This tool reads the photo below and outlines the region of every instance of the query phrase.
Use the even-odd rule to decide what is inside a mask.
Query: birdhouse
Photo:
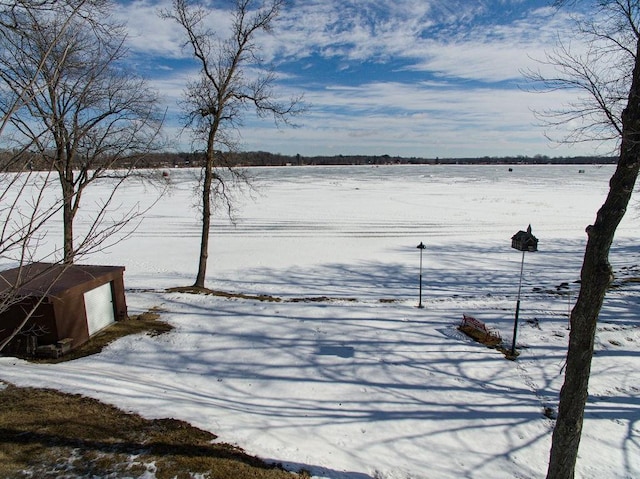
[[[519,231],[514,235],[512,237],[512,248],[522,251],[533,252],[537,251],[538,240],[531,232],[531,225],[529,225],[526,231]]]

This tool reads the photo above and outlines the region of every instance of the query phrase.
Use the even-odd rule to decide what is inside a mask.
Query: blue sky
[[[259,39],[263,57],[275,66],[278,73],[276,92],[284,98],[303,94],[309,110],[296,121],[298,128],[277,127],[248,113],[240,132],[242,149],[308,155],[364,154],[430,158],[520,155],[570,156],[611,153],[612,145],[581,144],[572,147],[549,141],[533,112],[556,107],[572,100],[569,91],[544,94],[527,92],[521,71],[542,66],[535,61],[553,49],[558,34],[567,33],[569,22],[568,14],[551,9],[548,1],[499,0],[487,1],[397,0],[290,0],[272,34]],[[156,16],[157,9],[169,6],[169,1],[123,1],[115,15],[128,23],[131,54],[137,68],[159,90],[169,112],[168,131],[179,149],[189,148],[188,134],[178,138],[178,105],[185,82],[196,73],[196,66],[181,48],[181,31],[173,24]],[[210,1],[210,26],[224,35],[230,1]],[[545,132],[560,137],[561,131]]]

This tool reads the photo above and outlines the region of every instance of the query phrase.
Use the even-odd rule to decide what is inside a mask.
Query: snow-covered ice
[[[12,358],[0,358],[0,379],[24,386],[45,386],[90,396],[149,417],[172,417],[188,421],[267,460],[282,463],[293,470],[308,469],[319,479],[540,478],[545,475],[553,423],[543,411],[556,408],[568,338],[568,312],[575,297],[586,237],[584,232],[606,195],[613,166],[511,166],[438,166],[294,167],[251,169],[257,191],[239,198],[235,225],[220,214],[213,226],[207,287],[231,292],[274,295],[283,301],[270,302],[165,292],[163,288],[189,285],[195,280],[199,235],[195,169],[171,170],[171,189],[152,209],[133,236],[84,262],[125,265],[128,309],[132,315],[157,305],[176,330],[158,337],[136,336],[120,339],[98,355],[56,365],[34,365]],[[608,294],[601,316],[577,474],[578,478],[640,478],[640,308],[637,283],[629,282]],[[511,236],[531,223],[540,251],[525,254],[517,361],[507,361],[501,353],[472,342],[456,329],[464,313],[473,315],[499,331],[510,346],[522,254],[510,247]],[[619,280],[640,276],[638,211],[634,204],[621,225],[610,258]],[[120,193],[122,205],[152,202],[154,191],[132,183]],[[423,260],[423,309],[418,308],[419,242],[426,243]],[[321,296],[325,301],[300,301]]]

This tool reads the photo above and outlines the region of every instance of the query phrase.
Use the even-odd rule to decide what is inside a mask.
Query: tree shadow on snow
[[[556,401],[566,348],[564,340],[527,348],[527,366],[505,360],[501,354],[478,345],[461,336],[454,328],[464,307],[476,307],[503,327],[513,320],[512,312],[499,309],[514,306],[522,255],[502,246],[478,248],[460,253],[434,247],[423,274],[424,311],[417,308],[418,274],[415,252],[407,253],[407,263],[368,261],[351,264],[323,264],[302,268],[252,270],[250,278],[262,278],[263,283],[251,281],[233,283],[229,288],[253,294],[283,290],[282,299],[325,295],[332,298],[355,298],[357,302],[299,303],[287,302],[266,304],[242,300],[226,300],[212,297],[197,300],[185,295],[164,295],[164,307],[182,318],[176,333],[193,336],[195,349],[181,349],[165,342],[147,351],[132,350],[130,358],[118,356],[118,364],[141,364],[152,377],[140,378],[138,395],[160,388],[177,410],[198,408],[204,415],[244,414],[268,425],[270,434],[286,438],[290,430],[309,430],[309,435],[333,445],[335,436],[321,437],[325,430],[375,429],[387,454],[402,463],[421,453],[451,455],[450,447],[466,454],[466,470],[500,468],[506,461],[516,463],[524,475],[535,475],[541,472],[521,458],[529,448],[545,448],[553,423],[543,412]],[[575,241],[555,241],[547,251],[526,255],[522,297],[527,308],[536,311],[536,321],[550,321],[560,329],[566,322],[567,300],[559,285],[577,280],[583,254]],[[587,411],[587,415],[629,421],[629,432],[625,446],[632,454],[636,449],[632,432],[637,423],[637,393],[627,393]],[[623,326],[633,322],[638,303],[613,292],[604,307],[603,319]],[[317,465],[288,463],[291,467],[338,479],[372,479],[365,473],[329,470]],[[498,452],[483,444],[464,449],[473,438],[500,434],[508,449]],[[639,251],[619,249],[612,253],[618,260],[633,263]],[[194,321],[206,315],[211,327],[203,331],[201,322],[191,327],[190,314]],[[433,477],[448,473],[445,463],[433,465]],[[354,449],[371,447],[363,433],[362,440],[355,439]],[[538,328],[539,324],[523,322],[522,328]],[[188,370],[174,371],[175,364],[188,365]],[[401,432],[393,432],[403,423],[412,425]],[[173,358],[169,363],[157,361],[159,356]],[[618,349],[620,356],[637,353]],[[536,370],[536,360],[548,365]],[[204,375],[210,384],[202,388]]]

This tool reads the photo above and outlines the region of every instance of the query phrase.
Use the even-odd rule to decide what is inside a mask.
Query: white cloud
[[[544,52],[554,46],[557,32],[567,30],[567,16],[549,8],[535,9],[515,22],[504,25],[472,22],[475,17],[486,13],[483,3],[411,1],[401,2],[364,2],[347,0],[336,2],[315,0],[295,3],[293,8],[285,12],[280,21],[277,35],[261,40],[268,58],[282,57],[292,60],[307,58],[313,55],[329,59],[339,59],[343,62],[370,62],[379,63],[392,60],[405,62],[407,69],[436,73],[445,77],[457,77],[490,82],[513,79],[520,76],[520,71],[534,65],[532,58],[544,58]]]
[[[175,26],[159,17],[158,13],[161,8],[168,8],[171,2],[167,0],[160,1],[144,0],[137,0],[126,4],[118,3],[113,15],[127,25],[129,33],[128,43],[131,49],[138,53],[146,53],[150,55],[159,55],[165,57],[176,57],[180,56],[182,40],[181,34]]]
[[[169,58],[184,58],[190,54],[182,48],[184,41],[184,33],[174,20],[162,19],[159,15],[161,11],[170,11],[172,2],[168,0],[135,0],[131,2],[117,4],[114,15],[127,25],[129,32],[129,46],[138,54],[142,53]],[[210,13],[203,25],[215,32],[224,32],[229,26],[229,11],[209,8]]]
[[[266,124],[250,124],[245,131],[245,146],[249,149],[260,149],[289,154],[394,154],[406,156],[444,157],[448,156],[567,155],[594,154],[594,145],[578,145],[574,147],[549,143],[544,136],[544,129],[538,126],[532,110],[542,110],[554,107],[568,100],[567,93],[535,94],[513,89],[465,88],[455,87],[444,83],[437,86],[424,84],[412,85],[377,83],[354,88],[332,88],[309,95],[310,102],[315,105],[302,120],[304,124],[300,129],[277,131]],[[608,154],[612,145],[602,145],[600,153]],[[557,128],[553,133],[560,136],[563,132]]]
[[[314,52],[326,57],[340,56],[353,61],[362,61],[395,53],[398,46],[405,45],[419,34],[425,26],[433,24],[433,19],[428,18],[432,8],[432,2],[415,0],[396,2],[379,1],[361,2],[352,0],[330,1],[313,0],[295,3],[293,8],[284,12],[278,23],[279,38],[270,42],[272,54],[278,53],[295,58],[302,58]]]
[[[302,128],[278,130],[268,123],[247,119],[243,134],[245,148],[306,155],[350,153],[395,154],[409,156],[476,156],[593,153],[593,145],[551,150],[532,113],[565,104],[572,99],[566,91],[537,96],[505,85],[521,81],[521,71],[539,66],[532,58],[542,59],[554,44],[557,32],[567,31],[567,17],[547,9],[527,11],[527,2],[504,2],[519,7],[526,15],[508,24],[486,22],[485,2],[444,2],[433,0],[407,0],[399,2],[384,0],[297,0],[281,15],[274,35],[262,35],[258,41],[266,59],[295,66],[277,78],[287,81],[277,90],[285,97],[303,92],[311,107],[301,121]],[[168,1],[139,0],[121,6],[116,13],[129,22],[131,47],[139,54],[148,54],[162,74],[152,80],[169,108],[176,112],[184,86],[195,70],[175,69],[171,59],[184,58],[181,33],[175,25],[156,16],[159,6],[169,7]],[[424,73],[425,81],[416,81],[414,75],[397,75],[415,79],[409,82],[390,81],[388,76],[358,79],[351,77],[349,86],[335,81],[320,88],[314,67],[343,69],[342,78],[359,63],[388,64],[394,68]],[[221,11],[214,11],[207,26],[222,32],[228,24],[228,15]],[[484,23],[474,22],[479,15],[484,15]]]

